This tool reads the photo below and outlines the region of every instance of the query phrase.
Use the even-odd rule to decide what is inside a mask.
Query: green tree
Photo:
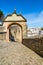
[[[0,20],[2,20],[4,16],[3,12],[0,10]]]
[[[43,30],[43,27],[40,29]]]

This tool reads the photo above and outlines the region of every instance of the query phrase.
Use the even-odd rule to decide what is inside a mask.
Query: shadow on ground
[[[40,38],[35,38],[33,39],[29,38],[27,39],[23,39],[22,45],[23,44],[34,51],[42,57],[43,57],[43,38],[38,39]]]

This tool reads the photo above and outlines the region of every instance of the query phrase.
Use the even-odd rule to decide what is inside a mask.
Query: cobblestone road
[[[15,42],[16,43],[12,42],[0,41],[0,65],[43,65],[43,59],[41,57],[31,50],[23,45],[23,44]]]

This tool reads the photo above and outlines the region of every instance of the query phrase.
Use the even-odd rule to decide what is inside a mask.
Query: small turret
[[[16,13],[16,10],[15,8],[13,13],[17,14]]]

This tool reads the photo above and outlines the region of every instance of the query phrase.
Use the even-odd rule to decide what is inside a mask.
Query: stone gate
[[[17,14],[15,10],[12,14],[8,15],[4,18],[3,24],[4,30],[2,31],[6,32],[6,40],[9,41],[13,41],[22,42],[22,40],[25,36],[26,38],[27,32],[27,26],[26,22],[27,22],[25,18],[20,14]]]

